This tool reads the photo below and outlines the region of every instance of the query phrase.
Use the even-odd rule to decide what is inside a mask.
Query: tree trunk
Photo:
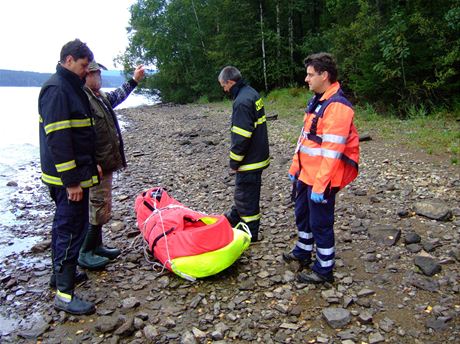
[[[265,90],[267,93],[268,89],[267,78],[266,65],[265,46],[264,34],[263,21],[263,12],[262,1],[260,1],[260,17],[261,35],[262,39],[261,43],[262,47],[263,70],[264,78]]]
[[[205,50],[205,46],[204,42],[202,38],[202,34],[200,25],[196,10],[194,2],[194,0],[191,0],[192,5],[195,17],[197,24],[198,30],[200,37],[201,42],[203,49],[204,50]]]
[[[294,54],[293,41],[293,20],[292,15],[293,17],[292,6],[292,1],[290,1],[289,3],[289,7],[288,28],[289,46],[290,60],[291,64],[290,68],[291,72],[291,82],[293,82],[294,75],[294,59],[293,52]]]
[[[279,0],[277,0],[276,5],[276,17],[277,35],[277,61],[279,64],[280,60],[280,46],[281,42],[280,25],[280,13],[279,4]]]

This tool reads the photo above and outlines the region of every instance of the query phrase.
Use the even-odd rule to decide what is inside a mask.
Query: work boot
[[[121,252],[118,248],[114,248],[108,247],[103,245],[102,234],[102,226],[100,225],[91,225],[90,223],[90,229],[94,230],[97,234],[96,248],[94,250],[94,254],[113,260],[117,258],[121,253]]]
[[[311,258],[298,258],[297,255],[296,257],[292,251],[288,252],[284,252],[282,255],[283,259],[286,263],[290,263],[294,261],[295,261],[299,263],[301,267],[309,267],[312,261],[311,262]]]
[[[92,225],[89,225],[89,228],[82,246],[79,253],[78,265],[84,268],[91,270],[101,270],[110,262],[109,258],[98,255],[94,252],[98,242],[98,236],[97,229],[95,230]]]
[[[88,277],[86,273],[77,269],[75,273],[74,282],[75,280],[75,285],[77,286],[83,283],[88,280]],[[52,289],[56,289],[56,277],[55,273],[53,273],[50,278],[49,287]]]
[[[54,307],[56,310],[63,311],[70,314],[77,315],[87,315],[95,313],[95,305],[92,303],[79,298],[78,296],[70,294],[60,293],[59,290],[56,294],[54,301]]]
[[[327,282],[328,283],[333,283],[334,281],[333,273],[332,272],[326,275],[319,274],[314,271],[309,272],[311,273],[300,272],[297,277],[297,281],[308,284],[323,284]]]
[[[76,315],[81,315],[92,314],[95,310],[95,306],[93,303],[80,299],[78,296],[74,295],[76,265],[72,264],[63,264],[59,272],[55,271],[57,292],[54,301],[54,305],[55,309]]]

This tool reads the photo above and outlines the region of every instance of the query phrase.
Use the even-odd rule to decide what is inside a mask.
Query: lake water
[[[8,228],[17,224],[20,220],[12,210],[11,200],[18,188],[14,186],[6,186],[10,182],[16,182],[18,186],[31,185],[39,183],[40,169],[39,163],[38,118],[38,103],[39,87],[0,87],[0,113],[1,118],[0,133],[0,258],[18,250],[31,246],[36,240],[32,234],[27,238],[18,240]],[[150,98],[144,95],[132,93],[125,101],[115,109],[119,109],[147,105],[152,105],[158,102],[158,99]],[[114,89],[103,89],[109,91]]]

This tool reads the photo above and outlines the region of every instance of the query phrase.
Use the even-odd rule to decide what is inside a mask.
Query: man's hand
[[[139,65],[139,67],[138,65],[134,71],[133,78],[137,83],[138,83],[143,80],[143,79],[145,75],[145,70],[143,65]]]
[[[290,180],[293,184],[295,182],[296,178],[294,175],[288,174]]]
[[[102,178],[103,176],[103,172],[102,167],[98,164],[97,163],[97,167],[99,178]]]
[[[326,203],[324,199],[324,193],[319,193],[311,192],[311,200],[315,203]]]
[[[83,190],[80,185],[75,185],[77,186],[71,186],[66,188],[68,197],[69,200],[72,201],[77,202],[82,200],[83,196]]]

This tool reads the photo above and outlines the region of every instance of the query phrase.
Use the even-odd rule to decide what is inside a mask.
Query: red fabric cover
[[[233,239],[233,231],[230,224],[224,215],[207,215],[187,208],[170,196],[163,189],[155,187],[142,193],[136,198],[135,205],[135,209],[137,216],[137,224],[155,257],[170,270],[170,264],[168,261],[168,250],[170,260],[178,257],[198,255],[207,252],[219,249],[229,244]],[[216,223],[207,225],[198,219],[204,217],[210,217],[218,219]],[[162,195],[158,201],[152,194]],[[160,235],[160,237],[152,251],[154,242]],[[164,237],[163,233],[173,229],[171,232]],[[146,203],[156,210],[154,212],[144,203]]]

